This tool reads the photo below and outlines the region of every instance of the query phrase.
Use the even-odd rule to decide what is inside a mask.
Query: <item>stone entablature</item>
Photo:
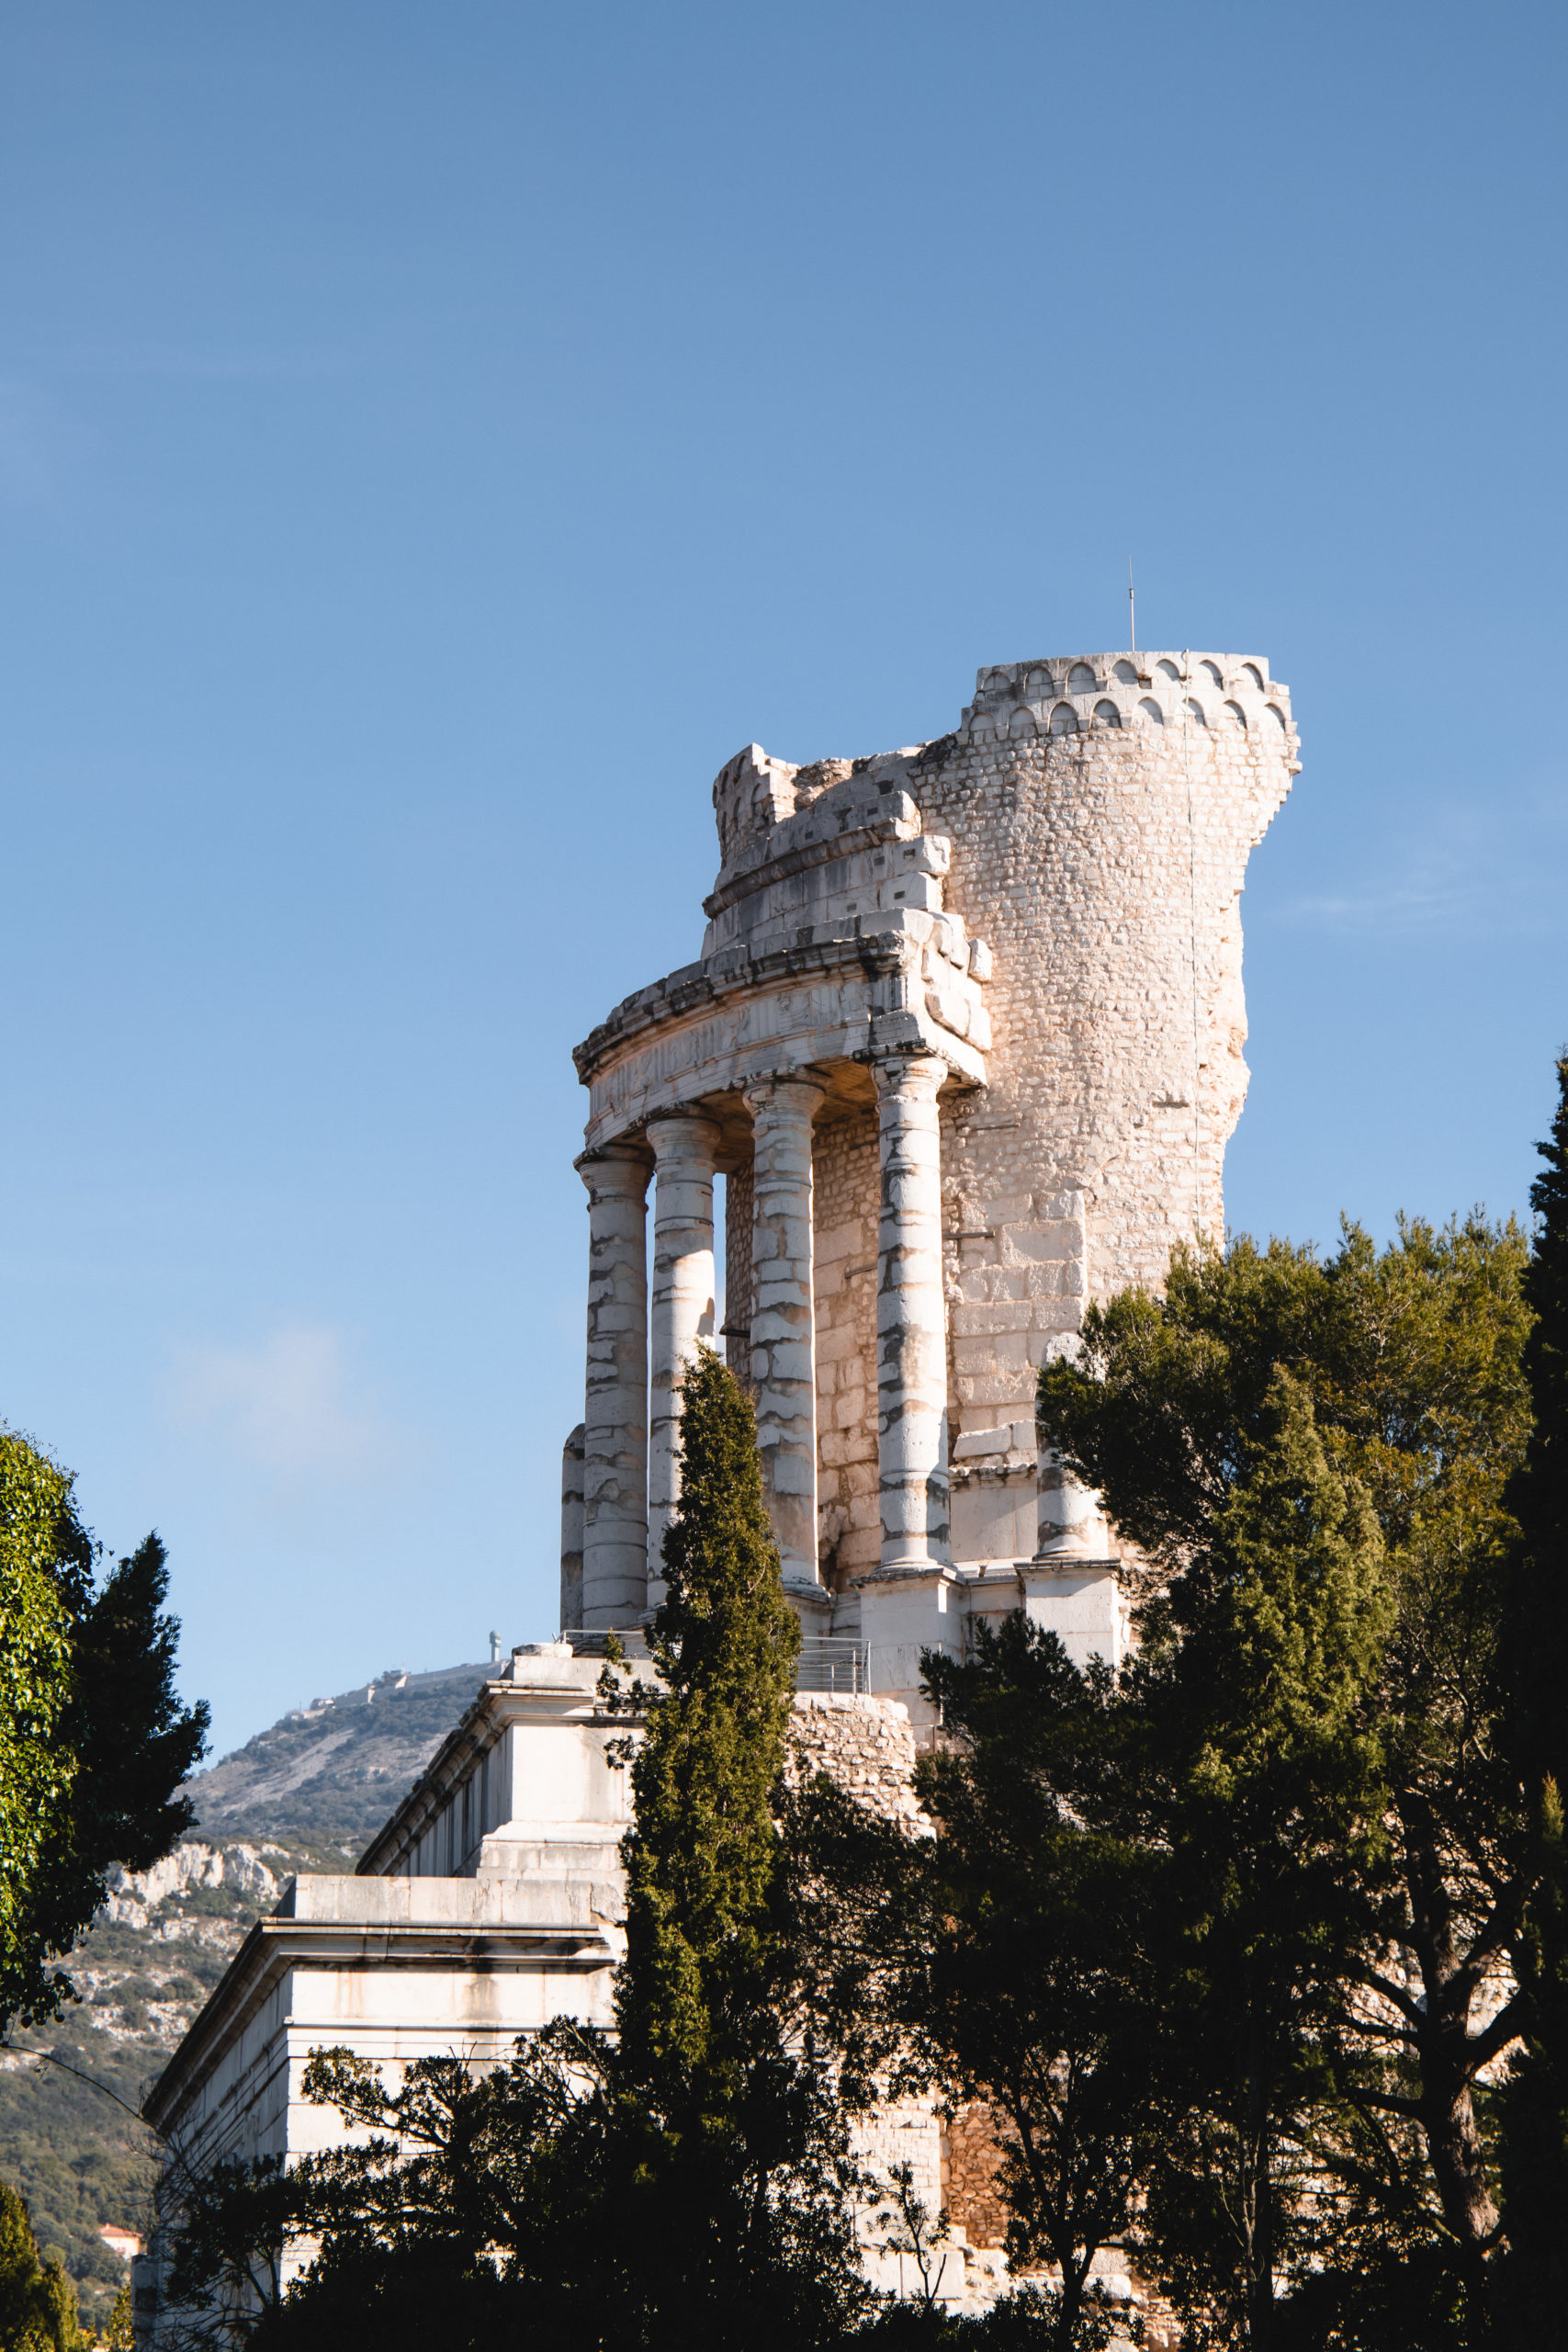
[[[1125,651],[990,666],[950,736],[866,759],[794,765],[749,745],[713,786],[721,856],[699,959],[625,1001],[576,1052],[591,1101],[581,1170],[590,1193],[592,1261],[587,1414],[568,1447],[563,1514],[563,1623],[626,1626],[660,1598],[659,1544],[677,1498],[674,1445],[681,1371],[697,1340],[723,1335],[757,1398],[765,1480],[792,1596],[807,1624],[864,1641],[875,1686],[918,1702],[919,1647],[962,1648],[964,1623],[1008,1592],[1081,1649],[1089,1628],[1117,1656],[1127,1631],[1115,1584],[1116,1544],[1092,1506],[1036,1448],[1032,1395],[1041,1362],[1075,1345],[1086,1303],[1134,1282],[1158,1286],[1176,1239],[1223,1232],[1222,1159],[1246,1090],[1239,899],[1248,857],[1299,766],[1288,695],[1259,656]],[[720,1318],[711,1197],[724,1180],[727,1275]],[[654,1279],[649,1300],[646,1219],[652,1180]]]
[[[723,1118],[726,1102],[756,1078],[869,1064],[879,1053],[928,1053],[941,1057],[958,1080],[982,1084],[990,1034],[983,996],[990,953],[942,903],[952,844],[942,834],[926,835],[899,758],[831,784],[806,811],[782,820],[773,836],[743,835],[705,905],[710,917],[702,958],[624,1001],[575,1052],[578,1073],[591,1091],[586,1148],[598,1150],[664,1111],[712,1103]]]

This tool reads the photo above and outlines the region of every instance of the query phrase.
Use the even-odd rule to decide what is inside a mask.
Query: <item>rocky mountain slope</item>
[[[138,2119],[140,2102],[255,1918],[273,1905],[294,1872],[347,1870],[459,1718],[490,1669],[476,1664],[417,1675],[396,1671],[292,1713],[188,1784],[197,1824],[175,1853],[146,1873],[115,1872],[106,1907],[69,1964],[81,1998],[54,2028],[16,2035],[14,2047],[0,2051],[0,2175],[27,2195],[40,2248],[60,2250],[78,2284],[85,2323],[101,2323],[125,2272],[97,2233],[106,2222],[141,2233],[156,2162],[154,2138]]]

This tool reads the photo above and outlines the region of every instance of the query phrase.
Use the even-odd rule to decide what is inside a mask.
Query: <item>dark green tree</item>
[[[97,1581],[98,1549],[76,1515],[73,1478],[21,1436],[0,1430],[0,2029],[57,2014],[71,1990],[68,1975],[49,1963],[68,1952],[101,1905],[111,1863],[143,1869],[169,1850],[193,1816],[176,1789],[203,1752],[208,1718],[205,1705],[182,1710],[173,1682],[178,1624],[164,1612],[167,1581],[164,1549],[154,1534]]]
[[[1341,1986],[1360,1948],[1359,1887],[1384,1843],[1382,1760],[1369,1703],[1393,1616],[1382,1540],[1365,1495],[1329,1465],[1305,1389],[1278,1373],[1222,1501],[1161,1594],[1145,1608],[1143,1653],[1120,1683],[1102,1664],[1078,1674],[1055,1638],[1013,1617],[961,1660],[927,1657],[927,1690],[941,1707],[944,1740],[920,1765],[919,1785],[937,1834],[920,1840],[864,1818],[830,1787],[808,1792],[806,1849],[824,1881],[822,1999],[886,2030],[867,2057],[986,2106],[997,2136],[1014,2266],[1055,2269],[1034,2316],[1062,2352],[1103,2341],[1109,2316],[1089,2290],[1094,2255],[1141,2222],[1195,2340],[1274,2343],[1274,2282],[1310,2267],[1316,2251],[1299,2186],[1305,2151],[1328,2093],[1318,2041],[1339,2018]]]
[[[1304,2190],[1316,2121],[1327,2097],[1321,2042],[1342,2017],[1344,1987],[1362,1952],[1363,1886],[1380,1867],[1387,1799],[1372,1692],[1393,1617],[1381,1536],[1364,1493],[1329,1466],[1305,1388],[1281,1371],[1269,1390],[1263,1427],[1208,1537],[1145,1614],[1145,1646],[1126,1678],[1127,1760],[1136,1772],[1117,1790],[1111,1818],[1166,1858],[1150,1982],[1164,2029],[1149,2053],[1173,2118],[1145,2176],[1148,2199],[1140,2236],[1195,2336],[1264,2351],[1278,2343],[1277,2287],[1309,2269],[1316,2254]]]
[[[1524,1351],[1535,1416],[1524,1463],[1508,1493],[1520,1529],[1508,1605],[1506,1674],[1515,1749],[1534,1827],[1539,1876],[1516,1955],[1528,2016],[1526,2045],[1514,2061],[1503,2104],[1504,2209],[1509,2241],[1508,2320],[1518,2339],[1548,2348],[1568,2344],[1568,1849],[1564,1837],[1564,1797],[1568,1791],[1568,1058],[1557,1061],[1560,1096],[1550,1139],[1539,1146],[1545,1166],[1530,1190],[1539,1222],[1524,1289],[1537,1318]]]
[[[1504,1497],[1530,1423],[1520,1351],[1530,1317],[1521,1292],[1524,1236],[1474,1216],[1439,1232],[1414,1221],[1381,1253],[1353,1227],[1329,1259],[1277,1240],[1263,1251],[1242,1237],[1222,1252],[1176,1252],[1164,1298],[1128,1293],[1088,1316],[1082,1362],[1048,1368],[1041,1385],[1042,1433],[1105,1501],[1146,1563],[1146,1591],[1179,1593],[1212,1543],[1264,1428],[1280,1367],[1308,1396],[1328,1468],[1365,1491],[1381,1527],[1392,1615],[1370,1702],[1388,1776],[1392,1870],[1359,1874],[1362,1939],[1337,2025],[1324,2016],[1318,2045],[1334,2068],[1334,2100],[1320,2109],[1312,2154],[1319,2262],[1346,2278],[1401,2266],[1461,2283],[1431,2290],[1477,2324],[1497,2229],[1494,2168],[1477,2113],[1477,2086],[1519,2029],[1520,2008],[1492,1996],[1522,1917],[1530,1869],[1496,1703],[1498,1603],[1512,1525]]]
[[[1152,2052],[1147,1995],[1151,1910],[1161,1874],[1144,1848],[1091,1815],[1085,1799],[1112,1764],[1122,1727],[1109,1674],[1078,1675],[1056,1640],[1015,1615],[994,1633],[982,1627],[967,1660],[927,1657],[927,1690],[942,1709],[944,1744],[919,1765],[919,1795],[938,1826],[934,1840],[904,1841],[903,1949],[892,1985],[897,2011],[950,2098],[982,2102],[996,2132],[1010,2219],[1006,2246],[1015,2270],[1055,2265],[1060,2285],[1038,2298],[1037,2324],[1057,2352],[1074,2352],[1108,2340],[1110,2314],[1089,2284],[1096,2253],[1125,2233],[1168,2119]],[[860,1870],[857,1883],[872,1889],[877,1874]]]

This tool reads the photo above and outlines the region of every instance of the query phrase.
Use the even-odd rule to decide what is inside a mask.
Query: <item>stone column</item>
[[[750,1329],[750,1363],[765,1491],[786,1586],[820,1592],[818,1566],[815,1324],[812,1272],[812,1123],[825,1093],[820,1083],[804,1077],[760,1079],[744,1091],[754,1123],[752,1256],[755,1301]]]
[[[635,1626],[645,1612],[647,1582],[647,1381],[648,1298],[646,1251],[646,1196],[650,1165],[644,1152],[623,1145],[581,1155],[576,1164],[589,1193],[590,1242],[583,1506],[582,1626],[591,1630]]]
[[[1043,1448],[1039,1452],[1037,1559],[1076,1560],[1089,1558],[1103,1563],[1110,1555],[1110,1539],[1098,1498],[1061,1465],[1060,1456],[1053,1450]]]
[[[582,1627],[582,1597],[584,1427],[580,1423],[571,1432],[563,1445],[561,1498],[560,1609],[559,1624],[562,1633]]]
[[[927,1568],[949,1563],[949,1488],[946,1443],[946,1326],[942,1272],[940,1138],[937,1097],[947,1066],[935,1055],[888,1056],[874,1065],[880,1134],[881,1198],[878,1246],[877,1346],[879,1456],[883,1568]]]
[[[645,1133],[655,1158],[653,1268],[650,1322],[649,1498],[647,1538],[647,1606],[657,1607],[665,1597],[661,1542],[679,1498],[680,1384],[701,1339],[712,1342],[716,1334],[713,1182],[720,1132],[715,1123],[700,1115],[676,1114],[649,1120]]]

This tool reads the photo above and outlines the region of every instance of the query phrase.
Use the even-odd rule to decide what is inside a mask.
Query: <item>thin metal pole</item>
[[[1132,561],[1129,554],[1128,562],[1130,631],[1131,652],[1136,656],[1135,605],[1134,580]]]

